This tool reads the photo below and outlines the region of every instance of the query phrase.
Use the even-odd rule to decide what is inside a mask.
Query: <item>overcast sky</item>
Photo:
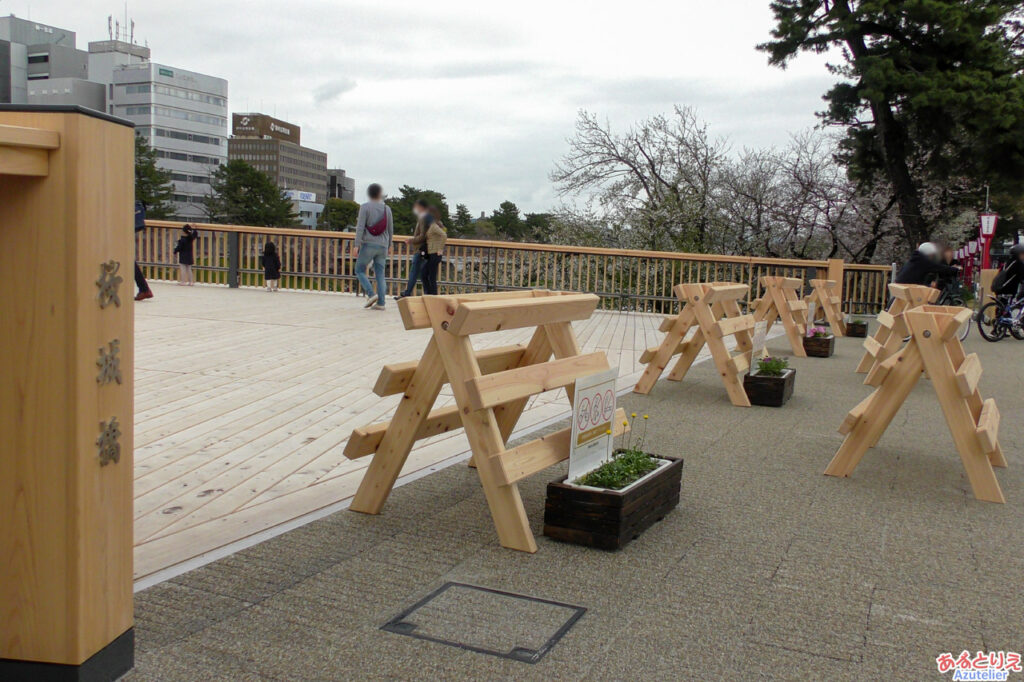
[[[559,202],[547,174],[563,153],[579,109],[593,110],[619,128],[679,104],[695,106],[714,134],[727,136],[735,147],[784,145],[790,133],[813,126],[822,95],[832,81],[818,56],[802,56],[785,71],[770,67],[754,46],[768,37],[772,22],[767,0],[674,0],[589,1],[337,0],[148,0],[128,4],[138,42],[148,41],[154,61],[227,78],[231,111],[262,111],[301,125],[303,144],[328,152],[330,165],[344,168],[357,180],[357,199],[371,180],[381,182],[387,190],[405,184],[436,189],[478,214],[509,198],[528,211],[544,211]],[[107,37],[107,14],[123,17],[124,3],[87,0],[0,0],[0,14],[12,13],[77,31],[79,47]]]

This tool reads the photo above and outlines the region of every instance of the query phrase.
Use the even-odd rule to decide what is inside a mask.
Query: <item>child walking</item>
[[[432,205],[428,210],[432,219],[426,231],[426,261],[423,267],[422,278],[425,295],[438,295],[438,275],[443,251],[447,238],[447,234],[441,219],[439,210]]]
[[[194,243],[198,236],[198,232],[191,225],[185,224],[182,229],[183,234],[179,239],[174,249],[174,253],[178,255],[179,269],[179,285],[188,286],[194,285],[195,281],[192,269],[194,262]]]
[[[273,292],[278,291],[281,263],[280,258],[277,252],[276,246],[273,242],[269,241],[265,244],[262,260],[265,276],[266,290]]]

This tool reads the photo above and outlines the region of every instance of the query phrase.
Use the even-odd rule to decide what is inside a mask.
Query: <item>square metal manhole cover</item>
[[[547,600],[464,584],[448,582],[380,628],[387,631],[478,652],[530,663],[537,663],[586,612],[584,608]]]

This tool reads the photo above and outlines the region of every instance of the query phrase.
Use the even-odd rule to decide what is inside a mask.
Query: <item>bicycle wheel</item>
[[[1010,326],[1010,331],[1016,340],[1024,340],[1024,321],[1017,319],[1014,324]]]
[[[991,302],[984,305],[977,314],[977,324],[979,332],[984,339],[991,342],[997,342],[1006,336],[1007,331],[1006,326],[998,321],[1002,313],[1002,306],[995,302]]]

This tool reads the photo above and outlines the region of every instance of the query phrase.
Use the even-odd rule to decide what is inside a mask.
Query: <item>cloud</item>
[[[313,94],[313,100],[316,105],[321,105],[332,101],[336,99],[341,95],[354,89],[357,84],[353,79],[343,77],[330,80],[323,83],[314,89]]]
[[[405,184],[434,188],[478,214],[508,199],[527,211],[544,211],[557,201],[547,173],[564,153],[579,109],[591,110],[619,129],[683,103],[696,108],[714,135],[727,135],[737,148],[785,144],[789,134],[815,124],[821,96],[831,80],[823,65],[832,55],[802,55],[784,71],[770,67],[754,46],[768,37],[773,17],[767,0],[666,3],[662,0],[633,0],[626,10],[618,0],[590,0],[586,3],[523,0],[513,3],[482,3],[477,0],[345,0],[248,0],[241,12],[239,3],[211,3],[207,0],[132,3],[137,39],[149,41],[154,61],[228,79],[230,111],[263,111],[302,126],[303,144],[327,152],[330,166],[344,168],[356,179],[359,195],[371,180],[393,188]],[[32,19],[76,31],[79,48],[106,37],[106,21],[93,4],[74,0],[51,0],[33,5]],[[7,0],[5,10],[25,16],[30,0]]]

